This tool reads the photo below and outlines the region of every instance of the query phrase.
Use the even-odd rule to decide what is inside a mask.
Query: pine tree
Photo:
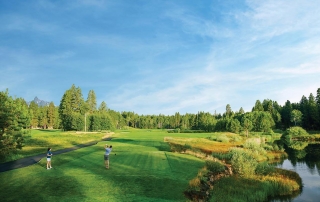
[[[318,115],[316,101],[312,93],[309,96],[308,111],[308,115],[309,129],[315,130],[317,128],[318,118],[319,120]]]
[[[35,128],[39,127],[40,123],[39,125],[38,119],[39,107],[37,103],[34,102],[36,101],[31,101],[31,103],[29,105],[29,111],[31,122],[31,128]]]
[[[88,94],[87,100],[86,102],[88,106],[89,112],[90,114],[91,112],[91,114],[97,110],[96,96],[94,91],[92,90],[90,90]]]
[[[56,118],[55,115],[56,115],[55,111],[56,109],[53,102],[50,102],[50,103],[47,110],[47,119],[48,127],[49,129],[53,129],[55,125]]]
[[[260,101],[261,100],[257,100],[254,107],[253,106],[253,111],[264,111],[264,108]]]
[[[65,92],[61,100],[59,107],[59,114],[61,121],[63,130],[83,130],[84,128],[84,118],[85,114],[88,110],[87,106],[82,96],[81,90],[80,87],[76,88],[74,84],[73,84],[71,88]]]

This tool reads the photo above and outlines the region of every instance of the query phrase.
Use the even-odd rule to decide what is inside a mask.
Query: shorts
[[[47,161],[51,161],[51,158],[47,158]]]
[[[104,155],[104,160],[109,160],[109,155]]]

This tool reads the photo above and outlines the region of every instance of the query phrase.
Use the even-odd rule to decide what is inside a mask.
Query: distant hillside
[[[47,106],[51,103],[50,102],[42,100],[41,100],[36,96],[33,101],[39,105],[37,106]],[[29,103],[28,101],[28,105],[32,102],[31,100]]]

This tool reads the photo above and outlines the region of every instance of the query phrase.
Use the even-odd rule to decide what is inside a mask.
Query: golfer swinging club
[[[105,152],[104,157],[106,169],[109,169],[109,154],[110,154],[112,150],[112,146],[111,144],[109,148],[107,144],[103,147],[105,148]]]

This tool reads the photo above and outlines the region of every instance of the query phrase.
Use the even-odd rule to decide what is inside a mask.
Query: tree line
[[[149,129],[157,128],[162,129],[198,130],[201,130],[206,132],[223,131],[228,131],[237,133],[242,132],[248,135],[249,131],[260,132],[270,132],[274,129],[284,130],[292,126],[300,126],[307,130],[320,130],[320,88],[318,88],[316,98],[312,93],[307,97],[303,95],[299,103],[291,103],[288,99],[283,106],[280,105],[275,101],[268,99],[264,99],[263,101],[257,100],[252,108],[251,112],[245,112],[242,107],[237,111],[233,111],[230,105],[227,103],[225,112],[221,114],[205,112],[201,111],[196,114],[187,113],[182,116],[178,111],[173,115],[139,115],[133,112],[122,112],[121,114],[128,126],[136,128]]]
[[[84,99],[80,87],[72,85],[70,89],[66,90],[61,99],[60,104],[56,107],[52,101],[46,106],[39,106],[34,100],[29,104],[22,98],[14,98],[10,96],[8,90],[0,93],[0,150],[7,152],[22,147],[22,129],[34,128],[53,129],[61,129],[67,131],[96,131],[122,129],[126,127],[130,127],[144,129],[174,129],[180,131],[188,131],[188,130],[209,132],[220,131],[227,131],[249,135],[250,131],[271,133],[273,129],[279,129],[284,130],[292,126],[300,126],[307,130],[320,130],[320,88],[318,88],[316,98],[312,93],[307,97],[303,95],[299,103],[291,103],[288,99],[282,107],[275,101],[269,99],[259,100],[256,101],[250,112],[245,112],[242,107],[237,111],[233,111],[229,104],[226,105],[226,109],[224,113],[213,113],[200,111],[195,114],[190,113],[182,114],[177,112],[173,115],[139,115],[134,112],[127,111],[119,112],[108,108],[104,101],[97,105],[96,96],[94,91],[90,90],[86,99]]]

